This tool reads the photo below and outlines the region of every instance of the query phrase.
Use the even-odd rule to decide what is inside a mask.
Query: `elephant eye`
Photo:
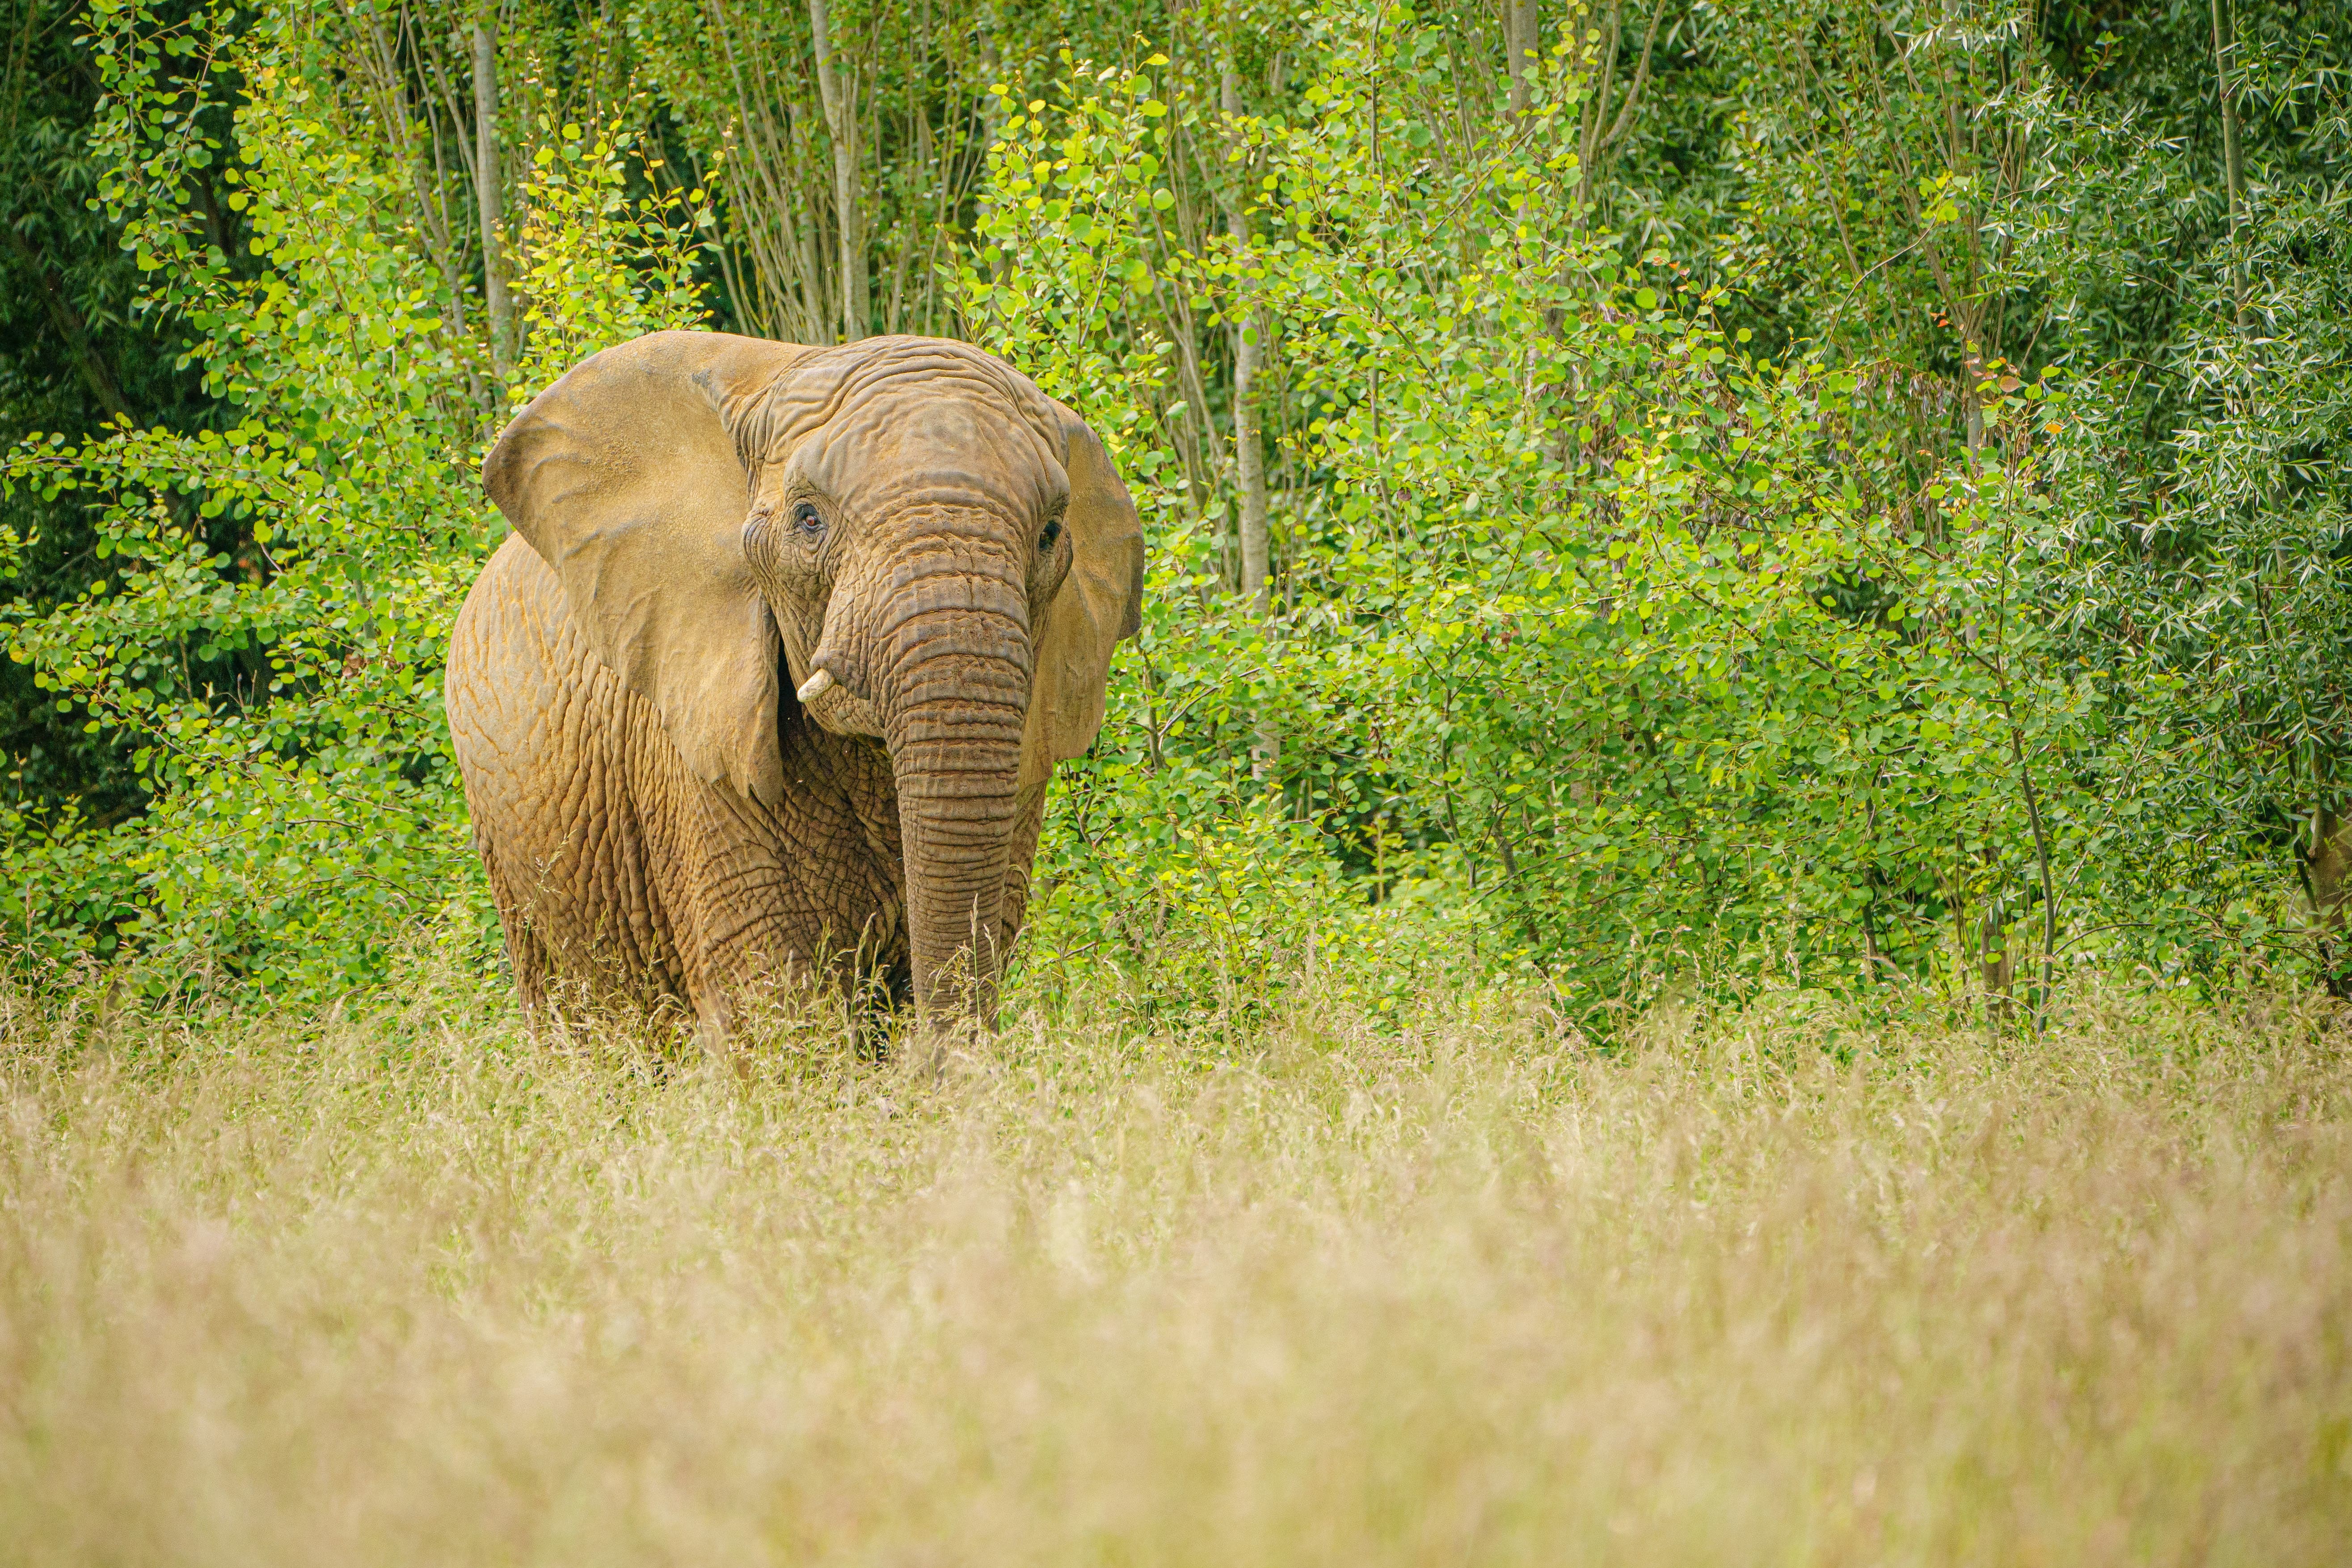
[[[821,515],[812,503],[803,501],[793,508],[792,518],[795,526],[808,534],[814,535],[822,531],[824,525]]]
[[[1039,552],[1050,552],[1059,538],[1062,529],[1061,520],[1057,518],[1048,521],[1042,531],[1038,542]]]

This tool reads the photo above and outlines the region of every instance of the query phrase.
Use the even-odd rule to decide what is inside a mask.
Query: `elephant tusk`
[[[828,690],[836,683],[831,670],[820,669],[799,688],[796,694],[797,700],[804,705]]]

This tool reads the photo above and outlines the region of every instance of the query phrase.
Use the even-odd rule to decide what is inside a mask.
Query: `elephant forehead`
[[[929,384],[878,387],[846,404],[801,445],[792,465],[811,483],[856,510],[877,512],[919,504],[1008,511],[1019,518],[1034,517],[1066,500],[1067,481],[1058,459],[1028,418],[997,398]]]

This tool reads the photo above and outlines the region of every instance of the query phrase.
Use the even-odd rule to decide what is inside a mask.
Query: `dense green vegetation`
[[[1152,561],[1143,637],[1121,652],[1103,740],[1063,775],[1021,974],[1040,997],[1098,984],[1171,1021],[1247,1011],[1319,965],[1391,1012],[1441,970],[1522,973],[1590,1029],[1667,990],[1886,989],[2023,1021],[2088,964],[2205,987],[2258,972],[2346,992],[2352,472],[2352,45],[2333,5],[1766,0],[1454,7],[1357,0],[1134,9],[992,1],[520,4],[491,11],[362,0],[222,5],[16,0],[9,50],[0,420],[7,426],[5,921],[7,952],[30,973],[100,963],[151,993],[198,983],[325,995],[367,981],[420,940],[480,968],[495,952],[437,707],[440,650],[463,588],[502,530],[473,472],[504,413],[584,353],[656,326],[700,323],[805,341],[901,331],[958,334],[1003,353],[1103,429],[1143,509]]]

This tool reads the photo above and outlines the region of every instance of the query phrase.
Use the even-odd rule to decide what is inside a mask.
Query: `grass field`
[[[2039,1042],[1923,1027],[1842,1032],[1785,1006],[1657,1018],[1614,1055],[1556,1037],[1507,995],[1446,996],[1396,1027],[1307,998],[1283,1025],[1212,1047],[1098,1020],[1026,1021],[937,1080],[860,1061],[815,1034],[771,1041],[747,1073],[698,1061],[662,1074],[620,1042],[534,1046],[461,986],[421,982],[395,998],[306,1021],[169,1024],[16,1005],[0,1054],[0,1555],[10,1563],[2315,1563],[2344,1561],[2352,1517],[2352,1026],[2294,1003],[2197,1011],[2125,994],[2084,1003]]]

